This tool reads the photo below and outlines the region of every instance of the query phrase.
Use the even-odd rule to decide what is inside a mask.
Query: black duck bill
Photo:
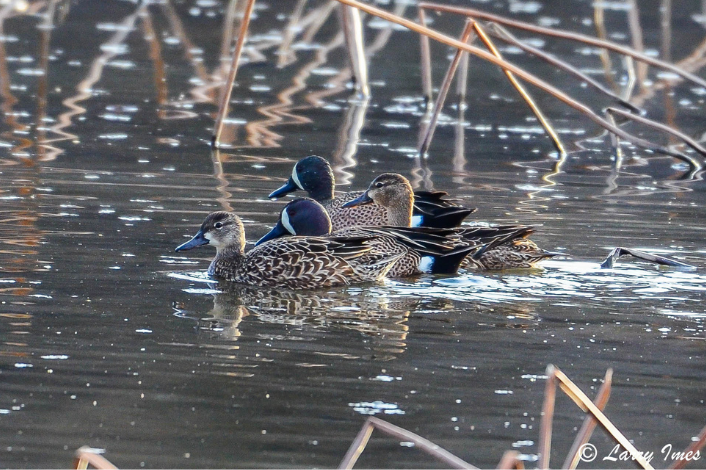
[[[269,194],[268,198],[273,199],[280,198],[288,194],[301,189],[295,182],[291,176],[286,183],[282,186]]]
[[[286,229],[280,220],[270,231],[256,242],[255,246],[258,246],[270,240],[278,238],[283,236],[294,235],[290,231]]]
[[[368,191],[366,191],[358,197],[348,202],[341,206],[343,208],[347,208],[370,204],[374,203],[373,199],[369,197]]]
[[[177,252],[189,250],[203,245],[209,244],[209,240],[205,237],[203,231],[199,230],[197,234],[190,240],[178,246],[174,251]]]

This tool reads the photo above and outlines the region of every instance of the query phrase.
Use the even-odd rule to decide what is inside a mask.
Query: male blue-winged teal
[[[334,237],[367,238],[374,237],[380,245],[380,250],[401,255],[388,273],[388,277],[404,277],[423,273],[421,272],[455,274],[464,258],[480,258],[484,252],[496,246],[525,235],[531,228],[523,226],[452,228],[445,229],[435,228],[396,226],[369,226],[349,227],[331,232],[332,224],[324,207],[313,199],[302,198],[293,200],[285,206],[275,227],[257,242],[257,245],[282,236],[315,236],[330,235]]]
[[[214,212],[207,216],[196,235],[189,241],[177,247],[176,251],[182,251],[209,244],[215,247],[217,252],[207,271],[210,275],[239,283],[261,286],[273,286],[297,289],[328,287],[381,280],[401,255],[376,249],[377,240],[373,237],[295,237],[272,240],[244,253],[245,241],[244,228],[239,216],[226,212]]]
[[[373,205],[350,208],[343,208],[344,204],[360,196],[361,192],[350,192],[334,195],[335,181],[332,169],[326,160],[317,156],[310,156],[300,160],[293,168],[291,176],[285,184],[270,194],[269,198],[278,198],[298,190],[306,191],[309,197],[322,204],[330,215],[334,231],[351,226],[368,225],[393,225],[386,218],[386,211]],[[412,226],[448,228],[458,226],[470,214],[476,210],[460,206],[444,198],[448,193],[441,191],[417,191],[413,193],[414,200]]]
[[[406,178],[398,174],[386,173],[375,178],[366,191],[359,197],[346,203],[343,207],[355,207],[361,205],[375,205],[385,208],[388,214],[387,218],[392,224],[406,226],[410,225],[412,214],[413,195],[411,185]],[[540,248],[533,242],[526,237],[534,231],[530,227],[522,237],[513,239],[487,250],[479,257],[467,257],[460,267],[467,269],[494,270],[532,267],[539,261],[559,255],[559,253],[548,252]]]

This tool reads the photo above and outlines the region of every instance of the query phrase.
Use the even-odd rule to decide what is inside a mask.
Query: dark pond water
[[[101,449],[119,467],[331,467],[337,465],[366,417],[374,415],[423,435],[477,466],[494,467],[505,450],[518,449],[532,467],[536,453],[546,365],[555,363],[592,397],[607,368],[614,368],[614,386],[606,413],[638,449],[658,453],[653,465],[666,468],[658,452],[667,444],[683,449],[706,423],[704,354],[706,187],[699,174],[689,179],[684,163],[627,146],[620,171],[614,171],[609,140],[587,120],[538,91],[538,101],[573,152],[561,162],[535,120],[496,68],[472,59],[466,112],[451,95],[426,161],[413,158],[423,106],[416,35],[366,18],[367,43],[378,50],[369,62],[373,97],[366,103],[354,101],[335,12],[323,2],[303,2],[300,26],[284,34],[297,2],[258,1],[225,135],[229,148],[213,154],[208,147],[216,106],[219,59],[227,1],[199,0],[143,4],[125,1],[30,2],[22,13],[0,4],[0,105],[3,110],[0,203],[0,467],[62,467],[70,464],[74,450],[83,444]],[[244,218],[249,241],[266,233],[282,204],[265,197],[287,177],[294,162],[309,153],[330,158],[342,189],[362,189],[380,171],[399,171],[418,187],[444,189],[478,209],[476,220],[539,225],[535,239],[542,247],[572,255],[536,270],[386,282],[382,285],[308,292],[239,288],[206,282],[204,275],[212,251],[173,252],[213,209],[232,209]],[[660,10],[658,2],[639,2],[643,38],[648,54],[683,61],[699,74],[704,31],[699,1]],[[657,120],[671,122],[698,139],[704,131],[705,90],[650,68],[648,86],[636,88],[632,99]],[[591,1],[478,2],[478,7],[536,23],[596,34]],[[412,448],[376,433],[358,464],[362,467],[432,467],[440,465]],[[611,270],[599,270],[599,261],[619,244],[673,257],[698,267],[691,273],[626,259]],[[564,74],[505,47],[508,56],[598,109],[611,103]],[[579,44],[549,39],[533,43],[605,81],[598,50]],[[559,396],[551,465],[560,466],[583,415],[565,396]],[[607,37],[630,44],[626,2],[604,3]],[[451,52],[434,44],[434,77],[439,84]],[[624,92],[627,75],[621,58],[612,55],[614,83]],[[434,16],[436,28],[458,35],[462,21]],[[405,1],[381,5],[415,18],[417,6]],[[599,429],[592,440],[606,456],[613,442]],[[667,138],[635,125],[625,128],[666,145]],[[585,466],[632,466],[598,460]]]

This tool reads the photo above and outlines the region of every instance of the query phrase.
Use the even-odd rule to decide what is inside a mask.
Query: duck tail
[[[430,271],[433,274],[456,274],[464,259],[473,251],[477,249],[477,246],[465,246],[441,255],[436,255],[431,258],[433,258]]]

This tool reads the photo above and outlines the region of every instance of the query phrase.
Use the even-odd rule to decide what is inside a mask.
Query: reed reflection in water
[[[546,363],[555,363],[586,389],[615,367],[613,396],[606,412],[641,450],[659,450],[668,439],[682,449],[704,424],[703,371],[704,306],[703,180],[683,163],[623,145],[615,156],[606,135],[551,101],[538,98],[563,140],[583,148],[558,159],[543,131],[496,70],[470,59],[465,103],[451,95],[443,108],[428,159],[415,156],[418,131],[427,109],[420,83],[418,37],[370,17],[364,19],[371,88],[369,100],[354,99],[335,2],[258,3],[224,134],[231,147],[211,153],[208,144],[218,95],[244,2],[35,2],[0,5],[0,173],[0,378],[0,430],[5,437],[0,458],[6,467],[67,466],[74,449],[85,444],[106,450],[106,456],[121,467],[336,466],[365,418],[373,414],[415,431],[479,466],[495,465],[503,451],[516,447],[529,462],[535,458]],[[362,190],[377,174],[391,170],[407,176],[418,188],[446,190],[477,210],[474,220],[537,225],[536,243],[572,255],[570,260],[545,262],[539,270],[386,281],[379,285],[311,292],[260,290],[204,281],[211,252],[177,257],[172,248],[213,210],[226,209],[242,215],[251,241],[269,231],[284,203],[266,199],[302,156],[320,154],[332,163],[340,190]],[[646,3],[588,5],[582,2],[547,2],[522,5],[540,10],[530,13],[489,6],[519,19],[564,27],[639,45],[698,74],[706,62],[699,5],[659,10]],[[548,39],[532,45],[571,62],[634,104],[697,137],[703,132],[703,90],[653,70],[629,65],[604,66],[599,51]],[[415,467],[435,465],[399,443],[377,438],[358,464],[363,467]],[[600,270],[598,262],[618,243],[697,265],[697,272],[683,272],[626,259],[611,270]],[[599,107],[611,105],[574,81],[518,56],[517,61]],[[554,445],[562,458],[582,414],[557,415]],[[448,49],[432,43],[433,75],[437,82],[448,65]],[[391,3],[388,10],[414,17],[415,7],[404,1]],[[433,19],[440,29],[460,31],[462,25],[444,16]],[[607,437],[595,435],[599,449],[613,447]],[[512,46],[502,52],[514,59]]]

